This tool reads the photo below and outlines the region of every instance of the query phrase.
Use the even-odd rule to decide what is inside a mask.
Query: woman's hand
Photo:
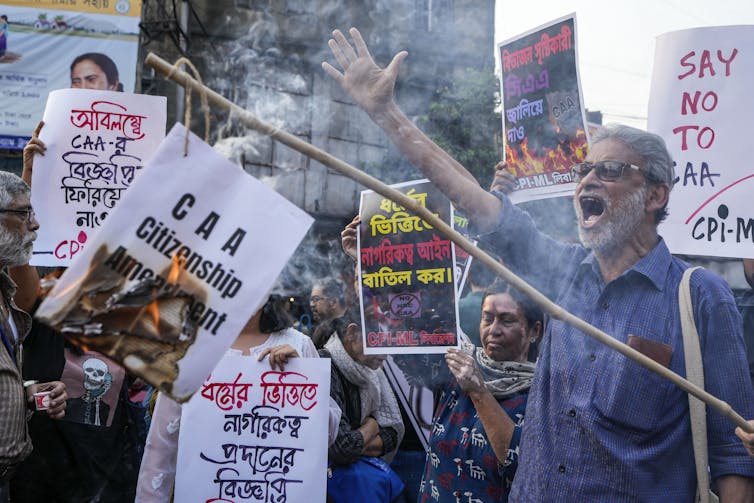
[[[284,371],[284,367],[290,358],[300,357],[297,351],[291,346],[287,344],[284,344],[265,349],[259,356],[258,361],[262,361],[265,357],[269,356],[269,362],[272,369],[275,370],[276,366],[279,367],[280,371]]]
[[[341,233],[341,244],[344,252],[356,261],[357,259],[357,235],[360,222],[360,216],[356,215],[348,225],[344,229]]]
[[[452,372],[461,388],[466,394],[471,395],[478,394],[487,390],[482,376],[472,356],[461,350],[454,348],[449,348],[446,353],[445,357],[450,371]]]
[[[27,143],[23,150],[23,164],[22,179],[31,187],[32,181],[33,163],[35,154],[44,155],[46,148],[45,144],[39,139],[39,134],[45,122],[41,121],[37,125],[31,138]]]

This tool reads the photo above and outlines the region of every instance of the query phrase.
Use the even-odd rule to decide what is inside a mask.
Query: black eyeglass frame
[[[24,221],[27,223],[29,223],[34,219],[35,215],[34,209],[31,207],[20,209],[0,209],[0,213],[8,213],[12,214],[23,215]]]
[[[618,161],[612,161],[608,160],[595,163],[584,162],[573,165],[570,170],[575,183],[588,175],[594,169],[597,177],[601,181],[613,182],[620,180],[624,175],[627,168],[644,173],[648,180],[650,178],[646,171],[635,165],[626,162]]]

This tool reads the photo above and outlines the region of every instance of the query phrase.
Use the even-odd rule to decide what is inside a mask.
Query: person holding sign
[[[363,500],[371,495],[369,501],[384,503],[394,503],[403,490],[403,484],[398,477],[387,465],[393,458],[403,437],[405,429],[396,398],[385,375],[381,369],[385,357],[380,355],[364,355],[359,311],[352,308],[341,317],[326,322],[330,336],[320,354],[324,358],[332,359],[330,395],[342,410],[337,436],[328,453],[332,474],[328,483],[328,501],[335,503]]]
[[[678,293],[682,274],[690,265],[672,256],[656,229],[664,216],[675,177],[672,162],[661,137],[625,126],[604,127],[595,134],[586,161],[573,167],[572,174],[577,182],[574,200],[582,246],[562,244],[539,232],[529,215],[513,205],[505,195],[484,191],[467,170],[423,134],[394,101],[395,80],[407,53],[399,52],[385,69],[377,66],[358,30],[350,29],[353,46],[339,30],[328,43],[342,71],[325,62],[323,68],[386,133],[404,155],[449,197],[483,236],[486,245],[505,251],[504,263],[566,309],[683,376],[685,368]],[[697,485],[687,397],[684,391],[561,321],[553,320],[546,328],[538,369],[533,382],[521,444],[523,455],[510,495],[511,501],[547,501],[556,498],[571,501],[693,501]],[[706,391],[722,399],[744,417],[754,417],[754,398],[745,359],[740,317],[728,284],[712,273],[702,269],[691,276],[692,304],[702,350]],[[721,413],[707,412],[707,434],[711,476],[722,499],[742,501],[754,495],[754,463],[734,434],[733,425]]]
[[[290,327],[293,322],[284,307],[285,300],[276,295],[271,295],[263,307],[256,312],[244,327],[228,351],[235,354],[250,356],[259,361],[267,360],[273,370],[278,368],[282,371],[289,359],[294,357],[317,358],[318,354],[310,338]],[[167,502],[171,500],[175,478],[178,449],[178,438],[181,416],[181,405],[160,393],[156,402],[148,435],[137,486],[136,501],[140,503]],[[340,411],[331,400],[330,407],[329,430],[333,440],[340,415]]]
[[[508,501],[508,494],[518,466],[519,446],[529,392],[535,369],[535,344],[542,332],[543,313],[533,302],[499,279],[487,288],[482,299],[480,328],[481,348],[465,342],[460,349],[448,349],[444,361],[437,355],[395,357],[397,363],[411,379],[434,390],[439,397],[434,412],[428,454],[420,490],[425,500],[436,495],[436,501],[451,502],[461,495],[486,501]]]

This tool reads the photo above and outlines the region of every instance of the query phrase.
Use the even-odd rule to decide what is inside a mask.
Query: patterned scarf
[[[461,347],[466,353],[473,354],[484,379],[487,388],[497,400],[529,389],[533,379],[536,364],[531,362],[496,361],[490,358],[481,347],[476,347],[470,343],[464,342]]]
[[[338,335],[335,332],[324,346],[329,352],[333,363],[348,381],[359,388],[359,393],[361,404],[361,424],[367,416],[371,415],[382,428],[390,427],[394,428],[398,434],[396,446],[400,444],[405,432],[405,427],[403,423],[397,401],[382,369],[374,370],[353,360],[346,351]],[[386,462],[391,463],[397,448],[393,451],[385,453],[382,457]]]

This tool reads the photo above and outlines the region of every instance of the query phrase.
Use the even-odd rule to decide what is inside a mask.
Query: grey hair
[[[0,208],[7,208],[12,203],[13,199],[19,195],[26,195],[30,194],[30,187],[19,177],[12,173],[4,171],[0,171]]]
[[[638,155],[644,159],[646,170],[645,176],[650,183],[667,185],[671,190],[675,182],[675,174],[674,163],[663,139],[658,135],[625,125],[612,123],[600,127],[591,137],[591,142],[595,144],[606,139],[615,139],[625,144]],[[667,218],[667,204],[655,214],[656,224]]]

